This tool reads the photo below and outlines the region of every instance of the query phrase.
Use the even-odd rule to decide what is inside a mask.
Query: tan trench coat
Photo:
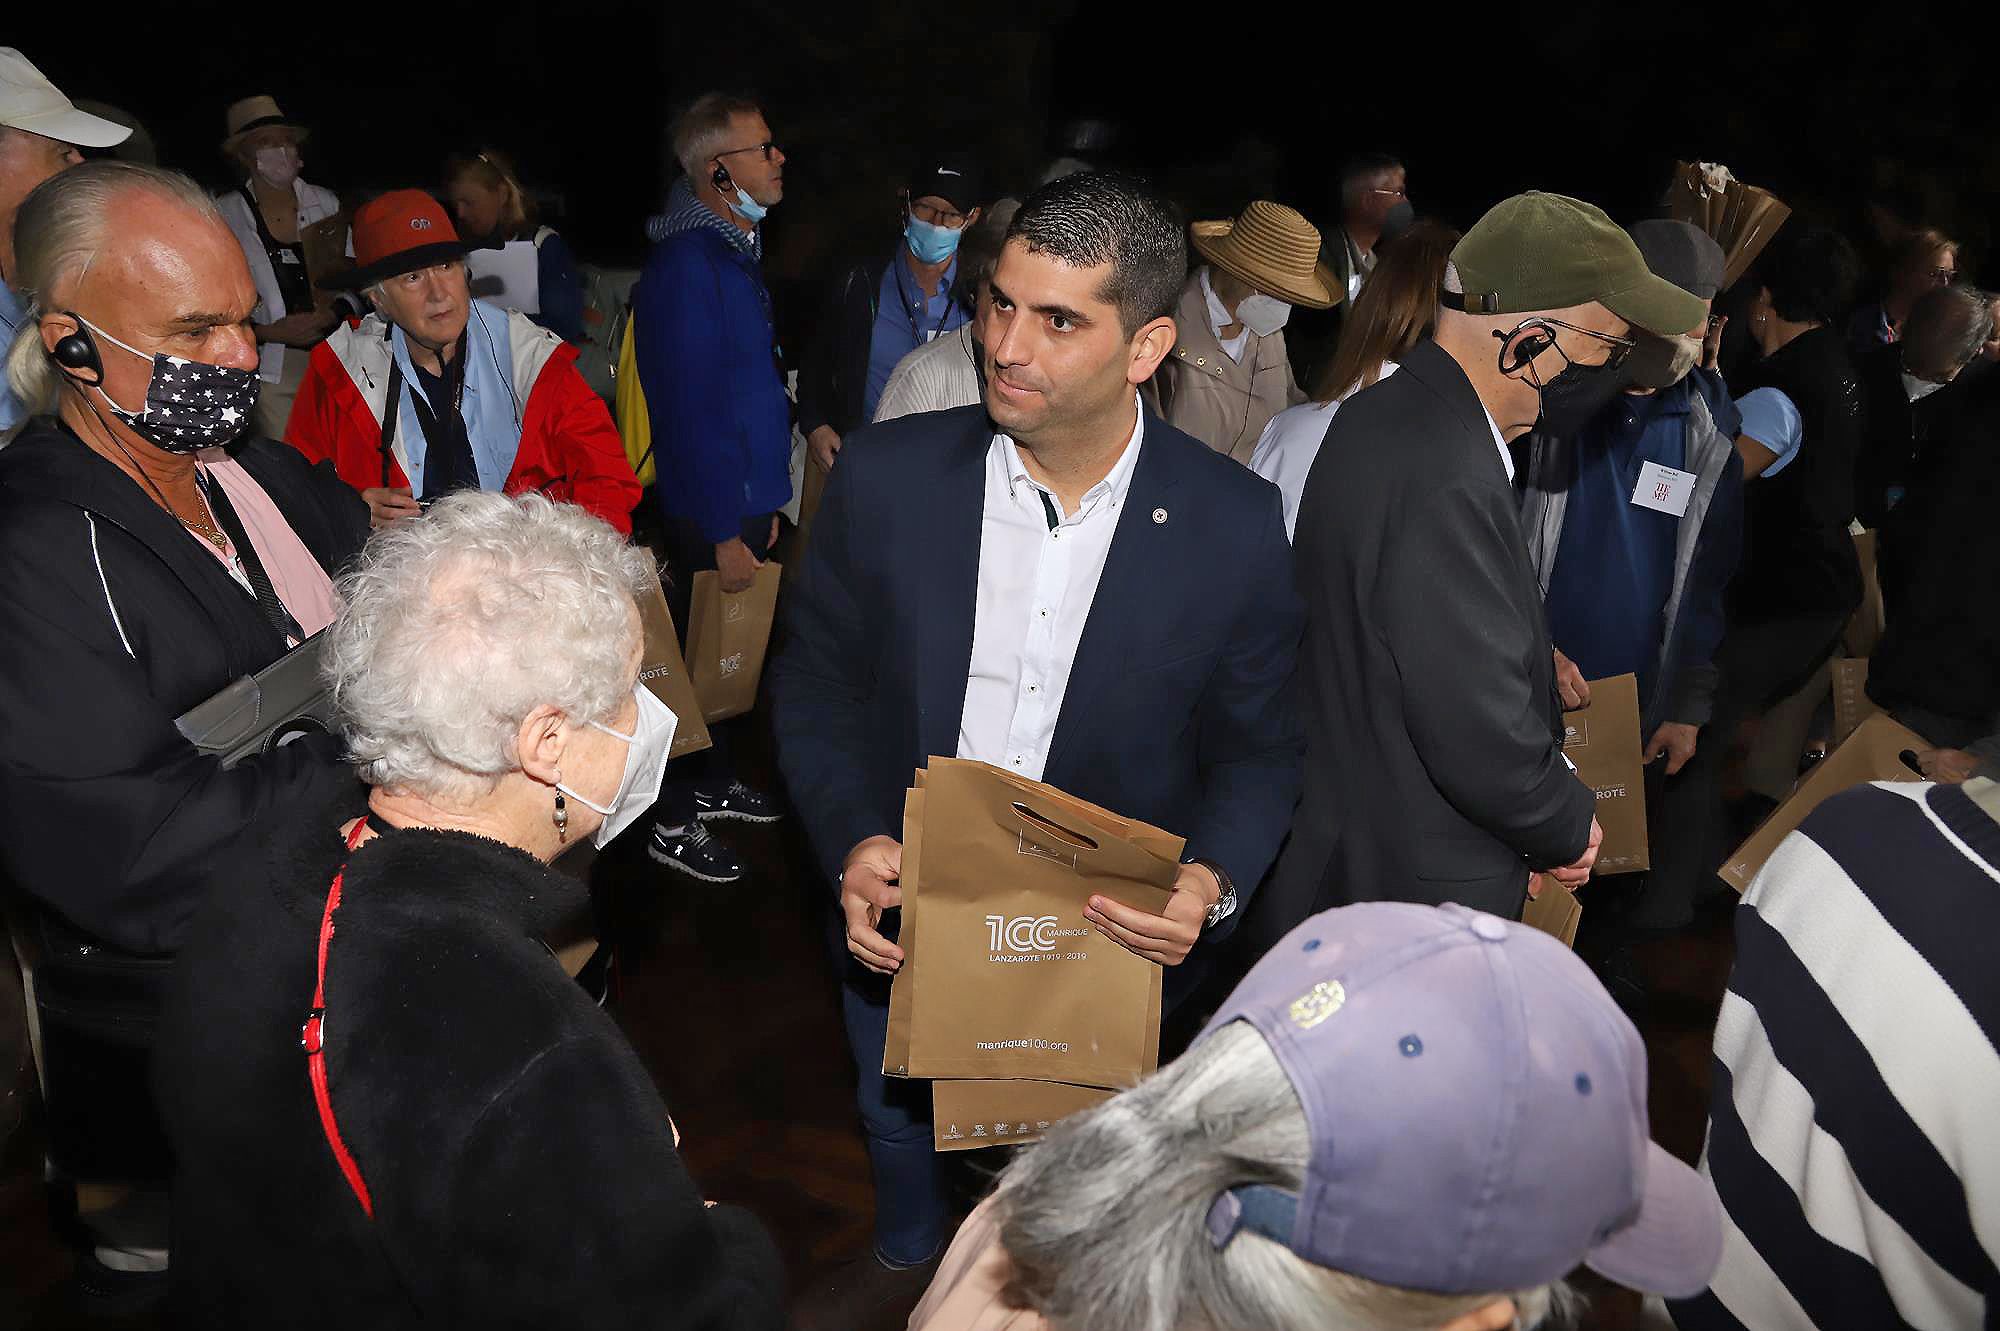
[[[1166,422],[1247,466],[1259,437],[1274,414],[1306,400],[1293,375],[1282,329],[1267,336],[1248,333],[1240,364],[1223,352],[1210,328],[1198,267],[1184,286],[1176,312],[1178,342],[1146,386],[1147,400]]]

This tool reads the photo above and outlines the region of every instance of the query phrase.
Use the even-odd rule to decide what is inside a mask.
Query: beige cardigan
[[[913,1312],[908,1325],[910,1331],[1049,1331],[1047,1321],[1035,1312],[1008,1307],[999,1296],[1011,1277],[1011,1262],[999,1239],[998,1226],[992,1214],[993,1198],[989,1197],[964,1222],[941,1261],[932,1284]]]
[[[1166,422],[1247,466],[1265,427],[1278,412],[1305,400],[1292,372],[1282,329],[1267,336],[1247,332],[1240,364],[1223,352],[1211,328],[1198,267],[1184,285],[1176,313],[1179,340],[1146,386],[1147,401]]]

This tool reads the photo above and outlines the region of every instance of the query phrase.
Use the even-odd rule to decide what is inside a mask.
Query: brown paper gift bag
[[[918,769],[906,797],[899,887],[902,893],[901,924],[897,942],[904,952],[904,962],[892,986],[882,1069],[885,1075],[908,1077],[910,1012],[919,953],[916,945],[920,887],[924,790],[929,770]],[[1037,796],[1096,827],[1116,832],[1170,860],[1177,861],[1185,841],[1148,825],[1136,823],[1041,783],[1034,782],[1002,769],[972,762],[974,768]],[[1146,1047],[1157,1050],[1159,1037],[1160,992],[1149,993]],[[1069,1101],[1058,1095],[1050,1103],[1053,1108],[1067,1114]],[[1164,975],[1157,966],[1153,990],[1162,992]],[[942,768],[963,760],[932,758],[930,762]],[[937,1149],[970,1149],[962,1145]]]
[[[1116,1092],[1107,1089],[1036,1080],[939,1080],[933,1082],[934,1150],[941,1152],[975,1149],[995,1145],[1017,1145],[1039,1140],[1054,1122],[1110,1099]]]
[[[1876,531],[1869,529],[1854,534],[1853,538],[1863,583],[1863,596],[1843,633],[1843,647],[1849,657],[1870,657],[1884,630],[1885,618],[1884,598],[1877,564],[1878,539]]]
[[[354,271],[355,261],[346,251],[350,222],[350,214],[344,208],[333,215],[298,229],[302,256],[316,304],[324,306],[344,291],[347,277]]]
[[[904,962],[892,982],[882,1070],[885,1075],[908,1076],[910,1015],[917,961],[917,899],[919,888],[925,772],[917,772],[917,786],[906,793],[899,886],[902,894],[901,923],[896,943],[904,950]]]
[[[829,474],[821,469],[808,452],[800,493],[798,516],[789,533],[781,541],[781,554],[785,555],[786,579],[793,577],[802,563],[809,545],[811,527],[823,497]]]
[[[1790,215],[1792,209],[1768,191],[1731,177],[1723,189],[1715,189],[1705,168],[1714,164],[1678,162],[1667,200],[1671,217],[1697,226],[1719,243],[1725,255],[1724,290],[1731,286],[1747,271]]]
[[[1583,909],[1574,894],[1548,875],[1537,875],[1540,880],[1539,894],[1528,899],[1520,921],[1554,937],[1573,949]]]
[[[1604,833],[1593,873],[1606,876],[1643,871],[1650,867],[1639,707],[1635,675],[1626,674],[1590,682],[1590,706],[1565,713],[1565,752],[1577,769],[1577,775],[1596,795],[1596,816]]]
[[[968,765],[1030,793],[1064,811],[1065,815],[1083,820],[1081,824],[1115,835],[1178,865],[1185,846],[1185,839],[1141,822],[1137,822],[1073,796],[1054,787],[1027,778],[1003,768],[973,762]],[[1164,969],[1153,968],[1153,993],[1148,1001],[1149,1025],[1145,1046],[1157,1051],[1161,1013],[1159,999],[1163,993]],[[954,758],[935,757],[929,760],[932,765],[947,766],[967,761]],[[916,773],[915,787],[924,787],[927,771]],[[907,911],[904,927],[909,928]],[[906,963],[910,957],[906,947]]]
[[[692,579],[687,659],[704,720],[714,722],[743,715],[754,707],[774,620],[783,567],[771,560],[759,566],[751,586],[741,593],[722,593],[717,572],[698,571]]]
[[[1844,742],[1868,716],[1875,714],[1880,710],[1865,691],[1870,662],[1864,658],[1840,658],[1831,662],[1831,673],[1834,723],[1831,739],[1835,747]]]
[[[1745,890],[1780,843],[1824,800],[1846,789],[1874,781],[1922,781],[1921,774],[1900,760],[1901,752],[1931,747],[1925,739],[1894,721],[1888,714],[1879,712],[1861,721],[1851,736],[1803,776],[1790,795],[1726,860],[1719,875],[1740,893]]]
[[[908,1075],[927,1078],[1040,1079],[1106,1087],[1128,1087],[1156,1066],[1162,969],[1114,944],[1082,918],[1083,905],[1096,892],[1155,914],[1163,909],[1178,871],[1179,840],[1016,779],[983,764],[939,759],[932,762],[922,802],[919,962],[905,982],[911,987]],[[1137,843],[1141,838],[1173,847],[1169,856]]]
[[[639,600],[643,639],[640,679],[675,715],[677,723],[670,750],[670,758],[709,748],[712,743],[679,647],[675,628],[663,591],[656,582]]]

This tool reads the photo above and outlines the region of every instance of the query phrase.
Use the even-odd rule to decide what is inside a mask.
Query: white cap
[[[0,125],[34,133],[60,142],[94,148],[107,148],[123,142],[133,132],[130,128],[77,109],[18,49],[0,46]]]

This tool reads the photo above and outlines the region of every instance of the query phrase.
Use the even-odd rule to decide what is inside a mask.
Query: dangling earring
[[[560,843],[566,844],[568,819],[565,796],[560,788],[561,774],[558,768],[553,775],[558,786],[555,792],[553,819]]]

